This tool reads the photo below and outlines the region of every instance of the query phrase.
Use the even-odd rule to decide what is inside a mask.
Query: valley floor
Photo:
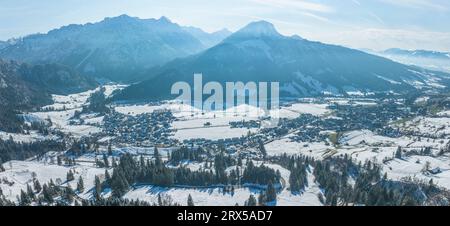
[[[171,102],[135,105],[117,104],[110,106],[116,116],[109,116],[93,113],[86,113],[74,119],[75,111],[80,111],[88,102],[88,97],[99,89],[67,96],[54,96],[55,104],[42,108],[47,110],[26,113],[28,120],[51,121],[51,128],[61,132],[72,139],[84,139],[94,137],[100,143],[96,149],[74,157],[76,165],[57,164],[57,157],[68,150],[52,153],[22,161],[12,160],[3,163],[4,172],[0,172],[0,188],[4,197],[17,203],[22,191],[37,180],[42,184],[52,181],[58,186],[76,188],[80,176],[84,181],[85,190],[76,194],[77,200],[92,199],[95,188],[94,176],[105,177],[105,172],[113,174],[113,167],[99,166],[97,162],[112,148],[112,155],[107,154],[109,160],[117,159],[126,152],[136,157],[143,156],[152,160],[153,147],[158,146],[163,160],[168,160],[170,153],[183,145],[200,146],[208,147],[219,140],[231,143],[224,148],[231,158],[242,155],[257,162],[262,160],[260,147],[251,144],[250,137],[264,137],[263,146],[269,158],[285,155],[292,156],[309,156],[318,161],[338,156],[350,156],[355,163],[371,161],[381,166],[383,175],[385,172],[388,178],[395,181],[408,177],[426,181],[432,180],[438,186],[444,189],[450,189],[450,155],[448,151],[450,138],[450,124],[449,109],[443,110],[434,115],[412,117],[399,123],[392,121],[390,126],[400,133],[395,136],[383,135],[372,129],[359,129],[347,131],[325,130],[304,134],[302,128],[289,128],[287,134],[279,135],[264,131],[262,127],[244,126],[232,127],[231,122],[265,121],[255,113],[259,109],[244,109],[240,106],[229,111],[220,111],[204,113],[186,106]],[[264,189],[256,187],[236,186],[232,192],[220,186],[214,186],[201,188],[179,185],[172,187],[136,184],[122,196],[126,199],[146,201],[150,203],[158,203],[158,196],[162,196],[178,204],[185,205],[190,194],[196,205],[244,205],[251,195],[257,197]],[[352,97],[348,98],[309,99],[284,106],[280,109],[280,117],[291,121],[305,116],[312,117],[316,120],[343,120],[331,106],[340,105],[360,108],[378,105],[375,98]],[[263,164],[280,172],[282,186],[278,190],[275,205],[287,206],[296,205],[314,206],[323,204],[319,198],[324,192],[314,175],[312,166],[307,167],[307,184],[301,192],[291,192],[290,187],[290,171],[275,163],[267,162]],[[141,127],[131,123],[128,128],[120,128],[114,133],[109,128],[107,118],[120,117],[121,121],[138,120],[145,115],[146,121],[165,110],[171,112],[173,118],[157,122],[163,133],[145,130],[133,131]],[[55,140],[64,139],[55,135],[44,136],[33,130],[28,134],[11,134],[0,131],[0,139],[26,143],[46,139]],[[187,161],[170,167],[187,167],[193,171],[198,171],[214,168],[204,166],[204,162]],[[123,86],[112,85],[106,87],[106,96]],[[141,135],[145,137],[145,142],[156,138],[156,142],[148,144],[139,140]],[[69,171],[74,172],[74,179],[68,182],[66,176]],[[111,191],[107,189],[101,192],[104,197],[110,197]],[[395,155],[400,146],[402,154],[401,158]],[[144,124],[143,128],[152,124]],[[229,166],[230,170],[237,166]]]

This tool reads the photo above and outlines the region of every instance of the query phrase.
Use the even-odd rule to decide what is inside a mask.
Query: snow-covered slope
[[[0,57],[33,63],[58,63],[70,66],[82,73],[100,78],[106,78],[114,80],[128,80],[145,69],[162,64],[176,58],[196,53],[206,48],[201,41],[182,28],[165,17],[158,19],[141,19],[124,15],[105,19],[101,22],[78,25],[73,24],[52,30],[45,34],[37,34],[26,36],[0,50]]]
[[[264,21],[251,23],[234,33],[217,45],[193,56],[172,61],[162,67],[147,71],[148,80],[131,86],[116,96],[116,100],[133,100],[171,98],[170,92],[172,84],[179,81],[185,81],[192,84],[194,72],[203,73],[203,82],[216,81],[221,83],[238,81],[249,82],[274,81],[280,83],[281,91],[280,96],[294,97],[316,95],[320,95],[324,93],[343,94],[347,92],[386,92],[393,91],[401,93],[417,89],[436,88],[436,84],[444,85],[448,82],[448,74],[432,72],[415,67],[407,66],[388,59],[356,50],[334,45],[330,45],[293,37],[284,36],[277,32],[273,25]]]

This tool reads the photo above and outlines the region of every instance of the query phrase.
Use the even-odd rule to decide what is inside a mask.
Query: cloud
[[[450,6],[447,1],[427,0],[379,0],[382,1],[382,2],[402,7],[420,9],[427,8],[432,10],[441,11],[449,11]]]
[[[369,15],[377,21],[382,24],[384,24],[383,18],[382,20],[379,16],[372,12],[369,12]]]
[[[357,5],[361,5],[361,3],[357,0],[351,0]]]
[[[450,52],[450,32],[439,32],[416,30],[388,29],[369,28],[367,29],[344,31],[338,32],[334,34],[323,35],[322,37],[317,36],[316,38],[325,41],[323,42],[337,43],[356,48],[370,48],[376,50],[382,50],[390,48],[417,49],[424,49]]]
[[[283,8],[291,8],[299,10],[325,13],[332,12],[335,10],[329,6],[323,4],[310,2],[309,1],[301,0],[250,0],[250,1],[274,7]]]
[[[317,15],[313,13],[307,12],[300,12],[301,15],[302,13],[302,15],[310,17],[315,19],[318,20],[325,22],[330,22],[330,20],[328,18]]]
[[[294,10],[297,14],[305,16],[323,22],[327,22],[327,23],[331,22],[327,17],[323,16],[323,14],[335,12],[333,8],[327,5],[322,4],[308,1],[304,0],[249,0],[252,2],[262,5],[280,9],[281,11]]]

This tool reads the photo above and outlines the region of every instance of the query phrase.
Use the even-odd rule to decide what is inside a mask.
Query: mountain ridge
[[[89,78],[83,76],[64,66],[47,64],[48,65],[31,65],[14,61],[0,59],[0,124],[1,126],[0,131],[13,132],[21,132],[21,122],[16,115],[24,111],[36,110],[40,107],[53,103],[51,94],[65,94],[84,91],[96,87],[97,83]]]
[[[296,97],[319,95],[324,93],[341,94],[352,91],[373,92],[398,92],[427,88],[431,78],[441,81],[446,79],[447,73],[435,78],[436,73],[401,64],[385,58],[345,47],[306,40],[301,38],[284,36],[278,33],[270,23],[263,21],[258,21],[250,24],[234,33],[215,46],[195,55],[172,61],[161,67],[150,70],[147,74],[150,79],[126,88],[114,98],[118,100],[164,98],[168,98],[171,84],[181,80],[192,84],[193,73],[203,73],[203,82],[216,81],[223,83],[227,81],[256,81],[276,81],[281,83],[281,95]]]
[[[141,19],[123,14],[116,17],[108,17],[97,23],[73,24],[54,29],[44,34],[32,34],[19,39],[13,43],[0,49],[0,57],[35,64],[56,63],[69,66],[84,74],[98,78],[105,78],[115,81],[125,81],[132,80],[133,76],[152,67],[164,64],[178,57],[185,57],[199,52],[209,47],[204,44],[212,44],[205,39],[209,38],[215,42],[226,34],[220,33],[216,34],[202,33],[203,41],[196,37],[181,26],[164,17],[157,19]]]
[[[409,50],[397,48],[392,48],[381,51],[377,51],[368,49],[362,51],[387,58],[403,64],[412,65],[418,66],[426,69],[443,72],[450,73],[450,53],[446,52],[430,50]]]
[[[402,55],[406,55],[416,57],[428,57],[442,59],[450,59],[450,53],[448,52],[444,52],[429,50],[408,50],[397,48],[391,48],[381,52],[381,53],[386,54]]]

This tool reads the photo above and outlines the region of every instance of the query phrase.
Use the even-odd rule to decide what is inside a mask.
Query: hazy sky
[[[450,51],[450,1],[446,0],[0,0],[0,40],[5,40],[11,38],[39,32],[44,33],[54,28],[73,23],[77,24],[100,21],[105,17],[111,17],[123,14],[145,18],[157,18],[164,16],[179,24],[196,26],[208,31],[213,31],[225,28],[235,31],[251,21],[260,20],[266,20],[273,23],[282,34],[297,34],[307,39],[343,45],[356,48],[369,48],[378,50],[395,47],[410,49],[427,49],[445,51]]]

